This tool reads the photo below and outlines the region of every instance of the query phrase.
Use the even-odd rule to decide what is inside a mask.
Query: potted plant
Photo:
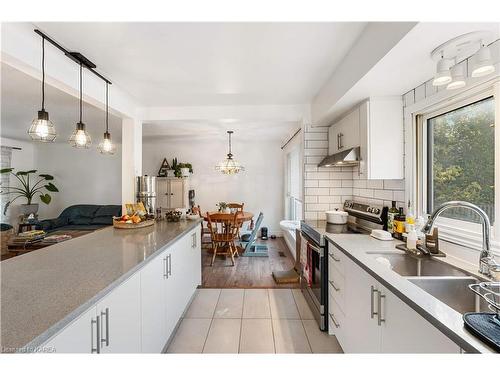
[[[218,209],[219,207],[219,212],[224,213],[231,213],[230,208],[229,208],[227,203],[225,202],[219,202],[217,205]]]
[[[193,169],[191,164],[189,163],[181,163],[177,165],[180,170],[181,177],[188,177],[193,173]]]
[[[36,214],[38,210],[38,203],[32,203],[33,200],[36,194],[39,194],[40,200],[47,205],[51,202],[51,195],[43,191],[53,192],[57,192],[59,191],[55,185],[51,182],[54,178],[53,176],[46,174],[39,174],[37,179],[34,183],[30,176],[35,175],[38,170],[20,171],[13,173],[14,168],[6,168],[0,170],[0,174],[4,174],[9,173],[20,182],[20,186],[10,186],[2,187],[1,194],[10,195],[13,197],[6,203],[4,210],[4,214],[12,203],[19,198],[26,198],[27,203],[21,205],[21,212],[25,215]]]

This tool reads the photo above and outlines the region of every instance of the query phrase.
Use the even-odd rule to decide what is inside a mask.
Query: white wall
[[[12,150],[11,167],[17,170],[29,170],[34,168],[34,163],[36,156],[36,149],[33,143],[26,141],[17,140],[6,138],[0,138],[0,142],[2,146],[15,147],[21,148],[21,150]],[[26,203],[22,198],[17,200],[10,206],[7,214],[10,224],[15,225],[18,221],[17,219],[20,213],[19,210],[19,205]],[[9,184],[16,186],[16,179],[11,176],[10,179]],[[3,208],[3,203],[7,196],[2,196],[2,210]]]
[[[179,162],[189,162],[193,165],[194,173],[191,178],[191,188],[195,189],[196,197],[196,204],[200,205],[203,211],[211,211],[216,210],[216,204],[221,201],[244,202],[246,211],[253,212],[257,216],[261,210],[264,214],[264,220],[262,225],[268,227],[271,233],[280,234],[279,223],[283,215],[283,168],[282,155],[279,141],[240,140],[233,138],[233,152],[236,158],[247,170],[235,176],[226,176],[214,170],[215,165],[227,155],[227,139],[216,139],[211,138],[203,139],[186,138],[182,139],[160,138],[153,140],[145,138],[143,142],[143,173],[156,176],[164,157],[171,161],[173,157],[177,157]]]
[[[59,193],[52,193],[52,202],[48,205],[40,203],[39,217],[43,219],[57,217],[65,207],[75,204],[121,204],[121,146],[117,144],[117,149],[115,155],[103,155],[98,152],[95,145],[89,150],[76,149],[65,143],[54,143],[52,144],[37,144],[36,167],[40,173],[46,173],[54,176],[54,183],[59,189]]]

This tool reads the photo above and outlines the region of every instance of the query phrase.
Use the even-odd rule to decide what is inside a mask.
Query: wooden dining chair
[[[237,212],[241,212],[242,214],[244,207],[244,203],[229,203],[227,204],[228,208],[233,209]],[[239,225],[238,231],[237,234],[238,237],[241,241],[241,238],[240,231],[243,225],[243,224],[242,220]]]
[[[212,244],[211,237],[211,232],[207,225],[205,221],[202,221],[200,225],[201,225],[201,244]],[[200,205],[196,206],[192,206],[192,212],[202,217],[202,212],[200,206]],[[204,238],[208,238],[206,237],[210,238],[208,240],[204,240]]]
[[[208,227],[211,232],[211,236],[213,249],[213,256],[210,264],[212,267],[218,252],[218,251],[225,250],[224,254],[220,252],[218,253],[222,255],[229,255],[233,266],[235,265],[234,256],[239,256],[235,241],[239,226],[237,218],[237,213],[231,214],[227,214],[221,213],[211,214],[207,212]]]

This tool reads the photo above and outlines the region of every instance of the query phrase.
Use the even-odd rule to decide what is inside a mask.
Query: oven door
[[[302,232],[301,234],[301,253],[305,254],[302,274],[301,277],[301,289],[305,298],[315,317],[321,330],[324,331],[328,330],[327,323],[326,312],[328,311],[327,304],[327,282],[328,278],[325,254],[326,254],[326,247],[321,247]],[[307,250],[308,245],[311,250],[310,257],[307,256]]]

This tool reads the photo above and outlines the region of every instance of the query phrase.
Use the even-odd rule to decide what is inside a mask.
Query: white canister
[[[347,222],[348,217],[348,213],[344,211],[334,210],[332,211],[326,211],[326,219],[328,223],[335,224],[346,224]]]

